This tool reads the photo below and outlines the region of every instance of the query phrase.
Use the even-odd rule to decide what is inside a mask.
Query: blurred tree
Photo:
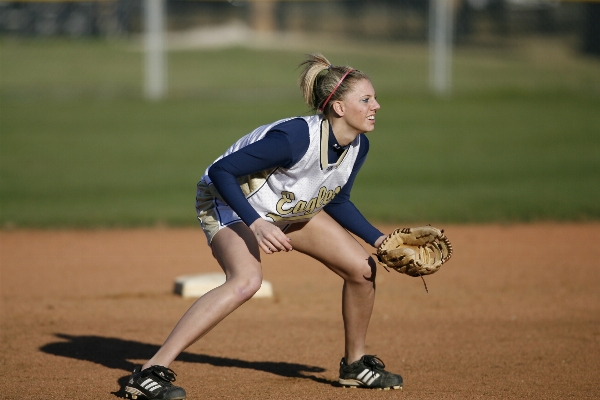
[[[585,5],[584,13],[583,44],[583,52],[589,54],[600,55],[600,2],[590,2]]]

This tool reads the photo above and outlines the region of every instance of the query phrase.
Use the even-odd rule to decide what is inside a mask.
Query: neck
[[[339,117],[332,116],[327,118],[331,125],[333,133],[335,137],[339,144],[343,147],[349,144],[359,135],[364,132],[359,132],[349,126]]]

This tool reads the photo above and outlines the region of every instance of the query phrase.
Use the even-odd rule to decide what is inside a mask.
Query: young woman
[[[236,142],[208,168],[198,184],[196,205],[198,217],[214,256],[226,274],[226,282],[198,299],[184,315],[156,354],[144,365],[135,369],[125,390],[131,396],[143,395],[151,399],[185,399],[185,390],[170,383],[175,380],[174,373],[168,367],[182,351],[202,337],[228,315],[253,296],[261,286],[262,276],[260,251],[270,254],[295,250],[315,258],[343,279],[342,310],[345,332],[345,353],[340,364],[340,384],[344,386],[359,386],[383,389],[401,389],[403,382],[401,376],[385,371],[383,362],[374,356],[365,355],[366,334],[374,303],[376,264],[349,231],[376,248],[386,236],[369,223],[350,201],[350,192],[355,178],[367,155],[369,143],[364,133],[374,130],[376,114],[380,107],[370,80],[363,72],[346,66],[334,66],[321,54],[308,56],[301,66],[300,85],[305,101],[317,113],[312,116],[289,118],[259,127]]]

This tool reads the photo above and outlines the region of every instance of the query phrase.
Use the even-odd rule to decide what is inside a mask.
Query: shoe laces
[[[369,367],[372,371],[376,369],[381,370],[385,369],[385,365],[384,363],[381,359],[374,355],[364,355],[362,359],[364,364]]]
[[[151,366],[153,374],[157,376],[161,379],[168,382],[173,382],[177,379],[175,378],[176,374],[174,371],[169,368],[163,366],[157,365]]]

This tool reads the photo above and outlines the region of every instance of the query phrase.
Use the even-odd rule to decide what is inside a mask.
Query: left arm
[[[366,158],[369,148],[369,142],[364,134],[361,138],[361,146],[354,166],[348,181],[337,195],[333,199],[333,200],[324,207],[324,210],[345,229],[354,234],[373,246],[377,248],[386,236],[370,223],[365,218],[350,200],[350,193],[356,177]]]

